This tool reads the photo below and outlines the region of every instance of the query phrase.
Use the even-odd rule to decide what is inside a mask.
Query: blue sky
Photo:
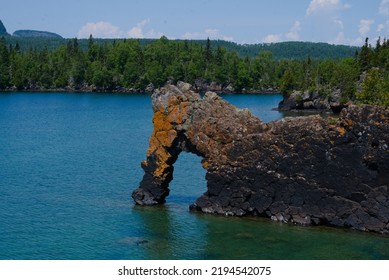
[[[366,36],[375,41],[379,36],[389,38],[389,0],[295,0],[291,1],[279,0],[197,0],[166,0],[162,1],[146,0],[113,0],[107,1],[85,0],[68,0],[64,1],[46,0],[25,1],[27,0],[0,0],[0,17],[10,34],[19,29],[29,29],[51,31],[59,34],[66,38],[87,38],[91,33],[94,37],[105,38],[158,38],[164,35],[172,39],[223,39],[240,43],[255,43],[287,41],[305,41],[352,45],[362,45]]]

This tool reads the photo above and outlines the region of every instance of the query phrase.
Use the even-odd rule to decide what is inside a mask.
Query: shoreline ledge
[[[341,111],[339,119],[325,119],[317,115],[304,117],[286,118],[266,124],[245,109],[239,109],[225,101],[215,93],[208,91],[202,99],[189,83],[178,82],[176,86],[169,84],[155,91],[151,98],[154,113],[153,120],[154,129],[150,138],[145,160],[140,164],[145,173],[139,187],[133,191],[132,196],[135,202],[140,205],[152,205],[163,204],[169,193],[169,183],[173,178],[174,164],[181,152],[190,152],[202,157],[202,167],[206,169],[207,191],[190,206],[190,210],[213,214],[240,216],[249,215],[267,217],[277,221],[305,225],[324,225],[389,234],[389,110],[376,106],[350,106]]]

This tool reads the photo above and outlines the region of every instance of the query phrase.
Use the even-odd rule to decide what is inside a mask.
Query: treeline
[[[233,42],[228,42],[220,40],[215,42],[218,45],[225,48],[230,51],[234,51],[243,57],[247,56],[251,58],[255,57],[259,52],[266,51],[271,52],[276,60],[294,59],[301,60],[307,58],[308,56],[315,60],[330,59],[339,59],[347,57],[352,57],[360,48],[355,46],[333,45],[326,43],[300,42],[293,41],[289,42],[270,43],[252,44],[245,44],[241,45]],[[199,41],[204,44],[207,41]]]
[[[340,103],[346,103],[349,101],[366,104],[382,105],[389,108],[389,41],[378,39],[374,47],[369,42],[367,37],[365,43],[360,52],[356,52],[354,57],[346,58],[335,60],[328,59],[324,60],[312,60],[308,57],[305,61],[284,61],[280,63],[289,65],[281,68],[285,70],[280,77],[279,84],[281,93],[288,95],[296,90],[318,93],[319,96],[329,97],[336,92],[340,92]]]
[[[355,98],[362,103],[380,105],[386,106],[389,109],[389,41],[383,39],[382,43],[380,39],[376,42],[375,48],[370,47],[367,38],[365,44],[363,47],[359,56],[358,63],[361,75],[361,80]]]
[[[329,95],[336,89],[340,90],[344,102],[357,99],[365,103],[384,104],[387,99],[389,64],[389,42],[379,40],[373,48],[366,39],[365,45],[351,57],[339,59],[315,59],[308,55],[303,59],[276,59],[270,51],[261,51],[254,57],[243,57],[209,40],[202,44],[192,41],[172,41],[164,37],[144,45],[138,40],[131,39],[101,43],[90,37],[85,48],[81,47],[78,39],[68,40],[66,45],[62,45],[52,50],[46,48],[22,50],[18,44],[8,45],[4,38],[0,39],[0,89],[35,90],[54,90],[64,88],[78,90],[94,88],[98,90],[125,90],[129,89],[142,91],[152,84],[154,88],[161,86],[168,80],[178,81],[179,80],[194,83],[200,80],[208,84],[215,83],[224,88],[232,88],[237,92],[248,91],[277,90],[287,95],[294,90],[317,92],[321,95]]]
[[[305,59],[308,55],[313,59],[338,59],[353,56],[355,52],[361,49],[355,46],[333,45],[326,43],[300,42],[286,42],[272,43],[250,44],[239,44],[232,42],[221,40],[212,40],[212,47],[215,48],[219,46],[229,51],[236,52],[239,56],[253,58],[261,51],[267,51],[271,52],[276,60],[289,59]],[[50,51],[56,49],[61,46],[66,44],[73,39],[38,37],[27,37],[5,36],[6,41],[8,45],[14,46],[18,45],[22,51],[27,51],[31,49],[41,50],[46,49]],[[111,44],[125,39],[94,39],[95,44]],[[154,43],[158,39],[137,39],[142,48],[149,44]],[[87,50],[89,43],[89,39],[79,39],[78,44],[83,51]],[[189,42],[198,44],[203,46],[207,46],[207,40],[189,40]],[[170,40],[173,41],[183,42],[183,40]]]
[[[52,50],[45,49],[41,50],[31,49],[27,51],[21,51],[19,44],[7,46],[5,39],[0,39],[0,89],[15,88],[19,90],[71,88],[76,90],[91,86],[96,87],[101,90],[124,89],[122,88],[143,90],[151,84],[155,87],[161,86],[168,80],[176,81],[181,80],[193,83],[197,80],[201,80],[217,83],[224,86],[232,84],[238,92],[243,89],[277,87],[275,63],[271,53],[265,52],[261,53],[254,59],[242,58],[235,52],[230,52],[220,46],[212,48],[210,39],[205,46],[189,41],[170,41],[165,37],[146,45],[142,46],[139,40],[125,40],[104,44],[97,44],[91,36],[86,50],[81,48],[77,39],[73,39],[66,44]]]
[[[0,89],[15,88],[19,90],[72,88],[76,90],[91,86],[97,87],[101,90],[110,90],[123,88],[143,90],[151,84],[155,87],[161,86],[168,80],[181,80],[193,83],[197,80],[217,83],[223,86],[232,85],[235,90],[276,88],[279,76],[283,70],[278,67],[270,52],[261,52],[253,59],[240,57],[236,52],[228,51],[221,46],[213,47],[209,39],[204,46],[192,41],[170,41],[165,37],[142,46],[140,41],[131,39],[99,44],[91,37],[85,50],[81,48],[78,40],[74,39],[53,50],[44,49],[40,50],[34,49],[23,51],[18,44],[7,46],[4,38],[0,40]]]

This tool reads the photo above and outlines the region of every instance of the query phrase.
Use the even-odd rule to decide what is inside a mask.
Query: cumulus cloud
[[[334,44],[338,44],[351,45],[358,46],[362,45],[366,36],[371,30],[372,25],[374,24],[374,20],[362,19],[359,24],[358,28],[359,34],[359,36],[355,38],[347,38],[343,31],[343,27],[342,29],[333,40],[330,40],[330,43]],[[378,29],[382,29],[384,28],[383,24],[382,26],[378,26]],[[341,26],[343,26],[343,23],[339,24]]]
[[[143,27],[149,23],[151,21],[148,19],[146,19],[136,24],[136,26],[130,29],[127,33],[127,35],[130,37],[139,38],[143,38],[146,36],[143,33]]]
[[[134,38],[159,38],[163,36],[164,34],[160,32],[158,32],[153,29],[146,31],[144,30],[146,26],[150,23],[150,19],[145,19],[138,23],[132,28],[127,32],[127,36]]]
[[[340,0],[312,0],[310,3],[306,12],[307,15],[311,15],[321,10],[336,9],[341,7],[341,3]]]
[[[385,25],[383,24],[379,24],[377,28],[377,32],[382,32],[383,29],[384,31]]]
[[[300,40],[300,33],[302,29],[300,21],[296,20],[288,32],[284,34],[281,33],[277,34],[270,34],[263,38],[261,42],[268,43],[275,43],[283,41],[296,41]]]
[[[156,31],[154,29],[144,30],[146,25],[150,24],[150,19],[144,19],[128,31],[127,32],[122,30],[118,27],[109,22],[102,21],[94,23],[88,23],[82,27],[78,33],[78,38],[87,38],[91,35],[96,38],[121,38],[125,37],[140,38],[160,38],[164,34]]]
[[[359,32],[361,36],[365,36],[369,31],[370,33],[371,26],[374,22],[373,20],[369,20],[364,19],[360,20],[359,28]]]
[[[265,38],[264,37],[262,41],[265,43],[276,43],[282,41],[282,34],[271,34],[267,35]]]
[[[318,12],[328,11],[335,10],[339,10],[348,9],[352,7],[352,5],[347,3],[343,4],[341,0],[312,0],[309,5],[307,9],[306,14],[309,16]]]
[[[234,41],[234,38],[231,36],[223,36],[222,39],[226,41],[230,41],[230,42]]]
[[[182,39],[189,40],[204,39],[208,38],[213,39],[222,39],[228,41],[233,41],[233,37],[225,35],[220,34],[220,32],[218,29],[214,29],[208,28],[210,29],[205,29],[204,31],[198,32],[187,32],[181,36]]]
[[[319,40],[331,43],[338,44],[347,44],[353,40],[347,38],[347,34],[345,34],[345,28],[342,16],[343,11],[352,7],[350,4],[346,3],[342,0],[311,0],[307,9],[304,24],[306,26],[305,30],[310,33],[313,40]]]
[[[297,41],[300,40],[301,23],[299,21],[295,21],[294,25],[291,28],[289,32],[285,34],[285,37],[289,40],[293,41]]]
[[[383,33],[381,32],[388,33],[389,31],[389,20],[388,20],[384,23],[382,23],[378,25],[377,30],[378,33]]]
[[[381,0],[381,2],[379,8],[379,13],[386,16],[389,16],[389,0]]]
[[[109,22],[99,21],[101,22],[92,23],[88,23],[81,28],[77,35],[79,39],[80,38],[86,38],[90,36],[91,35],[96,38],[118,38],[122,35],[118,27]]]

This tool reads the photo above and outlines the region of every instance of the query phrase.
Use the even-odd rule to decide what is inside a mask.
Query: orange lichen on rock
[[[339,134],[343,137],[346,133],[346,131],[344,127],[338,127],[338,130]]]
[[[165,174],[165,173],[170,167],[169,161],[171,160],[172,156],[166,149],[162,148],[157,148],[159,149],[155,150],[155,154],[158,160],[156,162],[158,167],[154,170],[153,175],[153,176],[158,177],[159,177]]]

